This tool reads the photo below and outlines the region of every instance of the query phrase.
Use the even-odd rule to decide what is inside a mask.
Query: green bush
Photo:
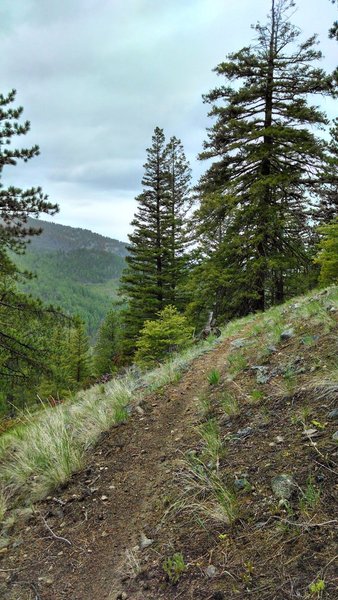
[[[191,344],[192,340],[193,329],[189,326],[186,317],[180,315],[174,306],[169,305],[158,313],[158,319],[152,321],[148,320],[145,323],[140,336],[136,343],[137,349],[135,356],[135,362],[142,366],[151,366],[162,360],[171,352],[175,352],[183,350]]]
[[[319,232],[323,235],[319,245],[319,252],[314,261],[319,264],[321,268],[319,280],[319,284],[326,285],[338,282],[338,219],[335,219],[330,223],[318,228]]]

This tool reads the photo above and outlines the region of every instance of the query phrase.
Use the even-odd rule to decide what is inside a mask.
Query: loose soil
[[[30,520],[15,524],[13,531],[13,544],[4,551],[0,568],[0,596],[6,600],[105,600],[215,599],[250,598],[262,600],[285,600],[289,598],[338,598],[334,568],[335,555],[334,532],[336,527],[335,506],[337,447],[332,440],[334,423],[325,419],[333,404],[332,398],[328,401],[315,394],[309,395],[305,385],[311,368],[316,361],[332,360],[334,336],[331,332],[322,335],[315,347],[299,349],[298,340],[286,342],[266,362],[271,370],[301,351],[301,361],[306,367],[294,394],[279,393],[283,382],[278,375],[265,385],[257,386],[254,372],[248,368],[231,382],[226,380],[227,358],[232,350],[231,339],[221,342],[210,352],[195,360],[181,381],[145,398],[126,423],[115,427],[103,437],[90,455],[85,470],[73,476],[68,485],[38,505]],[[180,476],[183,456],[189,450],[201,451],[201,442],[196,426],[210,416],[218,420],[227,450],[221,461],[220,472],[229,485],[244,475],[251,487],[238,492],[239,518],[232,524],[193,520],[190,515],[169,509],[181,493]],[[271,478],[281,473],[291,473],[299,486],[288,503],[280,503],[271,492]],[[176,585],[170,583],[163,569],[163,560],[181,551],[187,568]],[[237,396],[241,407],[238,416],[226,419],[220,409],[219,396],[229,387]],[[323,425],[313,439],[303,434],[304,428],[294,416],[305,404],[310,407],[311,417]],[[308,512],[300,511],[299,501],[310,477],[320,492],[320,504]],[[219,369],[223,378],[218,386],[210,386],[206,378],[211,369]],[[209,397],[212,406],[211,415],[202,414],[199,399],[203,393]],[[325,581],[325,590],[317,594],[309,591],[310,584],[319,580]],[[264,392],[263,400],[254,402],[249,392],[257,387]],[[236,437],[235,433],[249,427],[249,435]]]

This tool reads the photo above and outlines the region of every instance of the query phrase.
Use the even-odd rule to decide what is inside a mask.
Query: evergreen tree
[[[122,277],[121,291],[126,297],[128,304],[123,316],[124,326],[125,354],[131,354],[135,348],[135,342],[145,321],[154,318],[166,305],[177,299],[177,283],[180,281],[183,267],[183,251],[186,244],[185,223],[184,223],[190,173],[180,141],[173,137],[167,146],[163,130],[157,127],[152,138],[152,146],[147,149],[147,161],[144,166],[145,172],[142,182],[145,190],[137,197],[138,208],[132,223],[134,230],[130,237],[129,254],[126,259],[127,267]]]
[[[336,39],[338,42],[338,22],[336,19],[329,30],[329,37],[332,39]],[[336,0],[331,0],[329,1],[333,4],[336,4]]]
[[[54,214],[58,209],[57,205],[50,203],[40,187],[34,187],[24,190],[14,186],[6,188],[0,183],[0,216],[2,220],[0,224],[0,250],[8,248],[16,251],[24,249],[25,237],[41,233],[41,229],[24,226],[29,216],[38,217],[40,212]],[[30,129],[30,122],[19,123],[23,111],[22,107],[14,108],[9,106],[15,101],[16,90],[12,90],[7,96],[0,94],[0,179],[4,166],[15,166],[20,158],[25,162],[39,154],[39,148],[36,144],[30,148],[14,149],[9,149],[13,137],[27,134]]]
[[[193,331],[185,316],[181,315],[174,306],[168,305],[159,313],[156,320],[147,320],[142,328],[140,337],[137,341],[137,351],[135,355],[135,360],[137,364],[148,367],[156,364],[157,362],[166,358],[170,352],[174,352],[182,350],[191,344]]]
[[[106,317],[100,327],[97,340],[94,351],[94,360],[95,374],[98,375],[111,374],[119,359],[120,351],[120,341],[121,333],[120,316],[115,308],[113,308],[107,313]]]
[[[40,212],[52,214],[57,211],[57,206],[48,202],[40,187],[35,187],[25,190],[12,186],[5,188],[0,180],[0,284],[1,288],[0,305],[1,314],[0,331],[0,370],[10,385],[17,385],[18,381],[24,381],[27,389],[28,372],[32,373],[32,369],[41,369],[49,348],[43,335],[39,335],[43,322],[57,311],[45,310],[41,304],[18,292],[16,286],[19,275],[16,268],[7,255],[7,251],[23,252],[27,235],[38,235],[42,230],[27,226],[28,216],[38,216]],[[37,145],[30,148],[14,149],[9,148],[13,137],[27,134],[30,128],[30,122],[19,123],[23,111],[22,107],[11,107],[17,93],[13,90],[6,96],[0,94],[0,179],[5,166],[15,166],[20,159],[26,162],[40,153]],[[33,335],[32,322],[35,322],[36,331]]]
[[[217,119],[208,133],[201,159],[216,159],[201,180],[199,186],[201,204],[197,217],[199,224],[197,229],[205,243],[200,252],[208,259],[203,272],[213,271],[213,302],[217,304],[216,310],[228,316],[264,309],[268,304],[284,301],[288,277],[292,277],[300,270],[308,269],[311,264],[309,253],[312,232],[309,216],[313,217],[324,165],[327,160],[324,143],[310,129],[327,125],[327,117],[316,107],[308,104],[308,94],[331,94],[333,80],[314,64],[322,57],[316,46],[316,36],[294,47],[300,32],[288,21],[288,15],[295,2],[288,0],[272,0],[267,25],[255,25],[257,38],[254,44],[229,55],[214,71],[225,80],[225,84],[211,91],[204,100],[212,105],[210,116]],[[204,290],[204,296],[210,298],[210,288]],[[206,246],[212,239],[212,253]]]
[[[335,220],[328,224],[320,227],[319,230],[322,236],[319,245],[319,252],[314,261],[319,264],[321,268],[319,280],[320,284],[325,285],[333,284],[338,284],[338,217]]]
[[[182,294],[182,283],[186,275],[187,259],[187,247],[189,243],[189,237],[187,225],[187,215],[192,203],[190,193],[191,170],[189,164],[186,159],[183,147],[181,141],[175,137],[171,137],[168,146],[168,161],[170,188],[168,199],[168,206],[170,221],[168,241],[168,265],[166,275],[166,279],[168,284],[167,297],[166,301],[179,308],[184,308],[184,298]]]
[[[69,359],[70,379],[74,382],[76,387],[80,387],[87,379],[91,374],[91,368],[92,370],[89,342],[84,323],[79,319],[75,319],[74,327],[70,332],[69,355]]]

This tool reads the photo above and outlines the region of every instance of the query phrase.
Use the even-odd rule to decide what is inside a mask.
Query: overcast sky
[[[82,227],[125,241],[136,206],[134,198],[140,192],[146,148],[151,145],[151,137],[155,126],[163,127],[167,139],[173,135],[181,138],[196,181],[206,167],[195,159],[206,136],[205,131],[210,122],[207,116],[208,107],[202,103],[201,95],[220,82],[212,70],[229,53],[249,43],[253,34],[249,25],[259,20],[264,23],[271,0],[0,0],[0,91],[4,94],[13,88],[17,89],[17,104],[23,105],[25,118],[31,120],[31,132],[20,145],[39,144],[41,155],[25,164],[9,167],[3,172],[3,183],[21,186],[41,185],[52,201],[60,205],[60,213],[52,220],[68,225]],[[318,32],[324,56],[323,67],[331,71],[338,63],[338,43],[327,38],[327,32],[333,20],[338,17],[337,8],[327,0],[298,0],[293,22],[301,27],[305,37]],[[336,115],[336,103],[323,99],[323,106],[333,119]]]

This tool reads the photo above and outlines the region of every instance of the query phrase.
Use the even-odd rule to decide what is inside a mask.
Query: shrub
[[[319,264],[321,268],[319,280],[320,284],[325,285],[338,282],[338,219],[335,219],[330,223],[318,228],[319,232],[323,235],[319,247],[319,252],[314,261]]]
[[[172,557],[168,557],[163,563],[163,569],[167,575],[169,580],[172,584],[176,584],[185,570],[186,570],[186,567],[182,553],[175,553]]]
[[[164,359],[170,352],[179,351],[189,346],[192,341],[192,337],[193,329],[188,324],[186,317],[180,315],[175,307],[170,305],[164,308],[158,315],[158,319],[151,321],[146,321],[137,342],[137,351],[135,355],[135,362],[142,366],[151,366]]]

